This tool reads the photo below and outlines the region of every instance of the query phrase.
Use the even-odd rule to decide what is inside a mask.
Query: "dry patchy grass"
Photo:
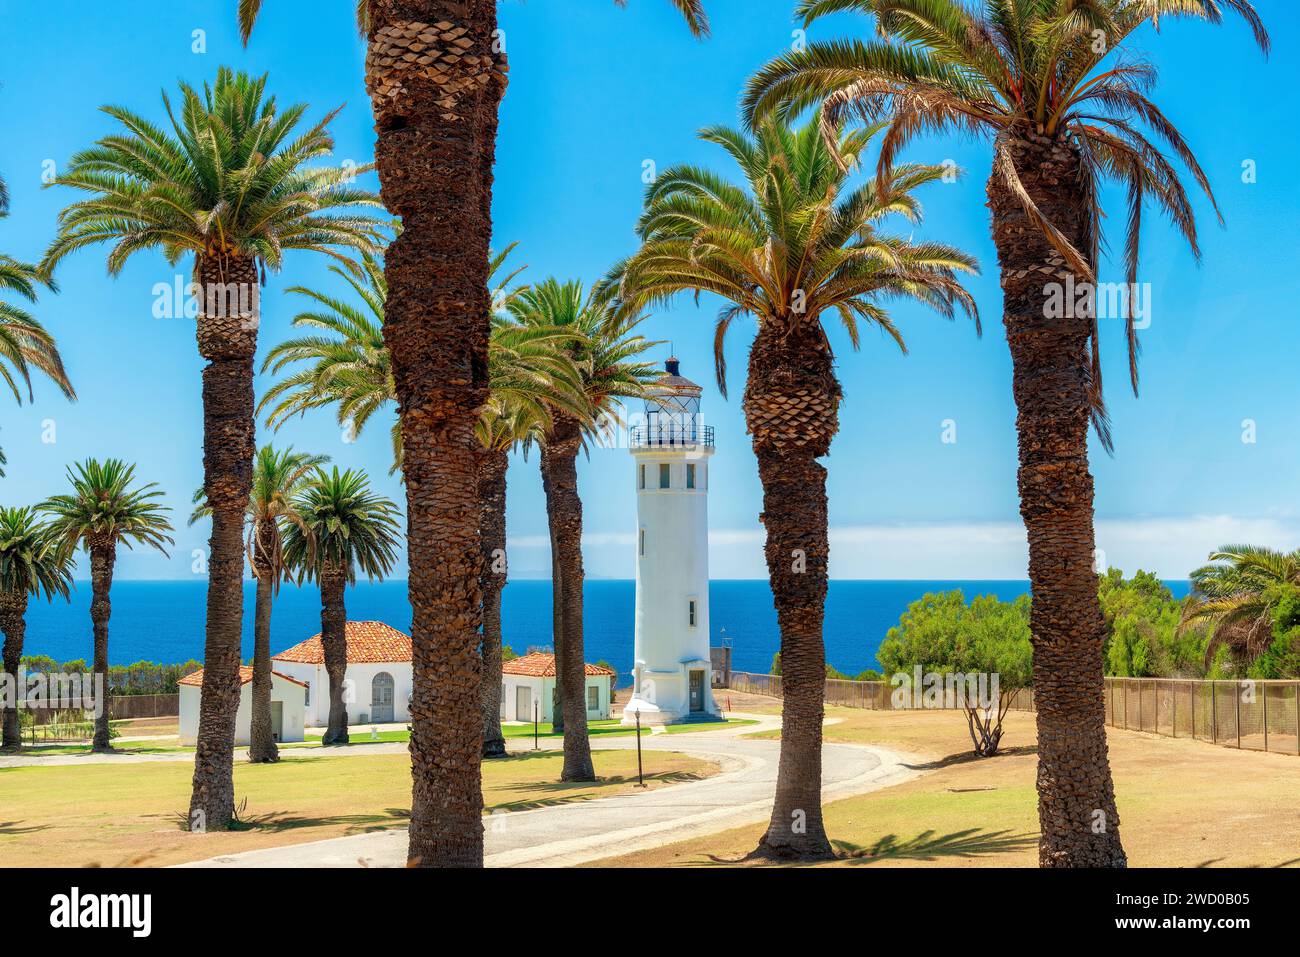
[[[991,759],[972,758],[964,720],[954,712],[882,712],[830,707],[828,716],[842,720],[826,727],[826,740],[879,745],[919,756],[912,764],[928,773],[902,785],[829,804],[825,809],[827,829],[840,855],[840,866],[1035,866],[1037,862],[1036,756],[1033,714],[1008,714],[1004,744],[1008,752]],[[1300,864],[1300,760],[1293,756],[1236,750],[1193,741],[1111,729],[1109,744],[1124,843],[1132,866],[1279,866]],[[599,862],[600,866],[705,866],[738,863],[757,844],[764,828],[755,826]]]

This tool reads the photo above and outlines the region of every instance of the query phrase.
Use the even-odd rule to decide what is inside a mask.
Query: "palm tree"
[[[0,630],[3,634],[3,667],[17,694],[4,702],[1,748],[13,751],[21,747],[17,699],[23,697],[24,691],[17,683],[25,631],[25,615],[30,597],[44,595],[51,603],[55,597],[68,598],[71,584],[72,554],[63,547],[49,526],[40,522],[33,508],[0,506]],[[100,688],[99,701],[106,713],[107,705]]]
[[[118,544],[133,548],[132,542],[152,547],[167,555],[166,545],[175,544],[168,533],[173,529],[165,514],[172,510],[156,501],[164,496],[155,483],[134,486],[135,467],[117,459],[97,460],[92,458],[68,468],[67,475],[73,493],[52,496],[37,508],[48,515],[50,532],[70,554],[83,546],[89,555],[92,587],[93,669],[96,680],[107,688],[108,663],[108,625],[111,612],[111,591]],[[96,716],[92,748],[93,752],[112,752],[107,708]]]
[[[1273,640],[1275,606],[1288,587],[1300,589],[1300,550],[1287,552],[1251,545],[1225,545],[1209,555],[1209,563],[1191,574],[1192,593],[1184,607],[1180,631],[1198,622],[1209,623],[1211,630],[1205,660],[1208,667],[1220,647],[1228,646],[1239,661],[1251,662],[1266,652]]]
[[[75,393],[66,373],[53,336],[25,309],[0,299],[0,379],[7,385],[20,405],[23,400],[23,386],[31,402],[34,398],[30,374],[33,367],[53,380],[68,399],[76,399]],[[58,287],[37,266],[22,262],[4,254],[0,254],[0,290],[13,292],[29,302],[35,302],[41,285],[54,292]],[[4,180],[0,177],[0,221],[8,217],[8,194]],[[5,455],[0,450],[0,477],[4,476]]]
[[[480,735],[460,718],[473,707],[479,691],[478,651],[481,619],[477,420],[488,396],[487,359],[491,308],[487,294],[492,187],[499,108],[507,83],[508,62],[497,26],[497,0],[356,0],[357,24],[369,41],[365,72],[378,134],[376,163],[385,203],[405,227],[386,255],[386,274],[391,293],[384,336],[391,351],[405,453],[414,683],[412,714],[413,788],[409,856],[417,866],[482,866]],[[708,33],[702,0],[670,0],[697,37]],[[246,43],[263,0],[238,0],[239,25]]]
[[[1127,192],[1124,262],[1131,291],[1136,286],[1143,207],[1149,199],[1166,212],[1199,258],[1195,218],[1178,172],[1148,136],[1168,144],[1213,203],[1210,185],[1184,138],[1147,95],[1157,76],[1152,65],[1123,54],[1139,27],[1183,16],[1219,24],[1226,10],[1243,16],[1266,52],[1268,35],[1249,0],[986,0],[979,8],[953,0],[800,0],[797,11],[807,25],[828,13],[852,11],[875,16],[878,40],[815,43],[773,61],[752,79],[744,99],[745,114],[755,121],[775,111],[795,112],[819,102],[828,131],[849,115],[892,120],[878,159],[883,174],[908,142],[923,133],[950,131],[991,137],[994,161],[987,191],[1004,292],[1004,320],[1013,362],[1013,389],[1018,411],[1020,509],[1028,531],[1039,757],[1040,863],[1044,866],[1125,866],[1105,739],[1101,649],[1105,632],[1094,565],[1093,482],[1086,463],[1089,420],[1109,451],[1110,435],[1102,394],[1095,304],[1058,319],[1051,303],[1063,289],[1094,289],[1102,235],[1100,193],[1103,181],[1116,180]],[[1130,299],[1126,323],[1131,382],[1137,391],[1137,341]]]
[[[328,726],[321,742],[325,745],[348,743],[348,720],[343,695],[347,662],[345,588],[355,583],[358,569],[370,580],[381,579],[390,572],[396,557],[399,536],[398,511],[393,501],[372,492],[365,472],[349,470],[341,473],[336,465],[329,473],[318,467],[294,498],[293,507],[298,519],[284,528],[283,564],[296,571],[298,581],[313,580],[319,583],[322,604],[321,619],[325,667],[330,680],[330,708]]]
[[[582,503],[578,492],[576,459],[586,440],[614,411],[618,398],[641,396],[654,375],[651,364],[635,359],[654,343],[632,332],[641,319],[633,310],[620,317],[609,297],[597,291],[588,295],[580,281],[562,282],[552,278],[521,293],[508,309],[517,324],[528,328],[569,330],[577,336],[568,347],[575,368],[580,372],[585,409],[555,409],[541,436],[541,466],[551,538],[553,567],[553,620],[557,686],[561,704],[565,753],[562,781],[595,781],[586,722],[583,617]]]
[[[781,627],[785,680],[783,747],[771,825],[760,850],[813,856],[830,853],[820,818],[820,753],[824,659],[821,631],[827,557],[825,471],[815,460],[827,452],[836,430],[840,392],[821,316],[837,312],[856,348],[861,322],[876,325],[903,347],[902,338],[878,300],[907,295],[952,316],[955,305],[974,315],[974,304],[956,280],[957,271],[974,271],[973,259],[940,244],[917,244],[878,232],[879,221],[892,212],[919,220],[919,209],[910,191],[942,175],[936,167],[901,167],[882,185],[872,183],[846,194],[846,178],[813,125],[797,130],[766,122],[753,138],[726,128],[706,129],[701,137],[726,149],[743,169],[747,190],[703,169],[685,167],[669,170],[649,189],[642,224],[643,249],[613,273],[620,295],[635,305],[667,300],[680,291],[715,292],[730,301],[719,317],[715,342],[719,386],[726,395],[723,341],[734,320],[745,313],[757,318],[759,331],[752,347],[744,406],[764,484],[768,564]],[[878,129],[870,127],[836,141],[843,155],[860,156]]]
[[[45,256],[47,272],[74,249],[112,241],[106,262],[115,276],[135,252],[158,249],[171,265],[192,253],[194,285],[200,300],[196,334],[199,352],[208,363],[203,372],[205,498],[212,511],[203,688],[190,814],[194,829],[224,830],[233,818],[233,741],[240,686],[238,675],[242,613],[243,528],[249,500],[254,449],[253,365],[259,316],[259,275],[281,268],[286,250],[309,250],[350,262],[339,249],[370,251],[380,237],[376,221],[351,210],[352,206],[379,204],[376,196],[346,184],[357,170],[310,167],[305,164],[329,154],[334,144],[326,129],[337,111],[304,131],[298,127],[307,107],[301,103],[281,111],[265,91],[267,77],[254,78],[222,68],[201,93],[182,83],[179,112],[163,96],[170,131],[120,106],[104,108],[124,129],[74,156],[66,172],[53,182],[92,194],[61,212],[58,236]]]
[[[555,328],[518,326],[499,311],[494,317],[488,355],[491,398],[481,414],[478,432],[483,451],[478,479],[482,509],[480,531],[484,561],[480,583],[483,590],[482,663],[483,756],[496,757],[505,753],[500,723],[501,663],[500,595],[505,583],[505,496],[509,451],[549,419],[549,408],[559,407],[583,414],[585,400],[581,380],[564,346],[575,338],[573,332]],[[289,291],[309,298],[316,307],[295,317],[292,324],[317,331],[282,343],[269,352],[262,370],[280,374],[294,363],[308,363],[274,383],[259,403],[259,413],[269,408],[267,423],[278,430],[289,418],[315,408],[335,405],[338,420],[352,436],[359,435],[376,410],[397,404],[390,359],[381,334],[387,289],[381,264],[371,256],[362,262],[362,279],[336,269],[361,300],[357,304],[299,286]],[[513,284],[523,267],[505,272],[505,263],[517,244],[511,244],[492,257],[490,275],[496,309],[505,310],[525,288]],[[394,471],[401,465],[401,422],[393,421]]]
[[[956,276],[977,269],[973,259],[948,245],[907,240],[881,231],[881,221],[893,213],[918,223],[921,210],[911,191],[944,175],[940,167],[908,165],[891,170],[887,179],[848,188],[849,171],[839,166],[815,122],[798,129],[769,120],[753,136],[720,126],[704,130],[700,137],[725,149],[740,166],[745,185],[737,185],[705,168],[670,168],[647,190],[646,207],[638,227],[644,246],[612,274],[620,297],[634,306],[663,302],[685,291],[716,293],[728,302],[717,318],[715,350],[718,384],[726,396],[724,339],[736,319],[747,314],[756,320],[743,406],[763,484],[767,563],[781,632],[783,727],[778,780],[770,825],[759,851],[776,855],[825,856],[832,852],[821,819],[821,748],[825,659],[822,631],[827,582],[828,541],[825,456],[837,431],[841,394],[823,318],[837,315],[856,349],[863,324],[879,328],[905,351],[904,340],[882,303],[893,297],[912,298],[951,318],[958,307],[974,317],[976,307]],[[840,155],[861,156],[881,128],[872,126],[835,139]]]
[[[278,452],[269,444],[261,447],[254,460],[252,486],[247,512],[248,529],[245,548],[256,584],[254,624],[254,646],[249,759],[253,764],[278,761],[278,751],[273,732],[271,698],[272,674],[270,652],[270,626],[273,601],[287,572],[283,549],[283,528],[288,525],[301,525],[303,520],[296,510],[295,499],[309,479],[313,469],[328,462],[329,456],[297,452],[290,447]],[[193,495],[195,508],[188,523],[212,516],[201,486]]]

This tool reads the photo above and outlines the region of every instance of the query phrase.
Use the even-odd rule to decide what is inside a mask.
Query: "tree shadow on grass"
[[[1030,833],[1014,834],[1009,830],[987,831],[976,827],[939,836],[931,829],[903,841],[896,835],[887,835],[868,846],[857,845],[847,841],[833,840],[839,859],[856,864],[868,864],[887,859],[903,859],[931,861],[946,857],[969,858],[993,854],[1025,850],[1037,846],[1039,835]]]
[[[409,808],[387,808],[380,812],[361,814],[327,815],[315,816],[298,816],[280,811],[272,811],[247,817],[241,822],[246,830],[258,830],[274,833],[286,832],[304,828],[344,825],[346,834],[367,833],[403,825],[409,823],[411,813]]]
[[[13,836],[41,831],[48,829],[49,825],[31,825],[23,826],[21,821],[0,821],[0,836]]]
[[[979,757],[971,751],[958,752],[932,761],[909,764],[903,763],[904,767],[914,770],[926,771],[937,770],[957,765],[986,761],[995,761],[999,758],[1023,755],[1036,755],[1038,750],[1037,745],[1027,745],[1011,748],[1002,748],[992,757]]]
[[[897,835],[887,835],[868,846],[832,839],[834,858],[828,859],[854,865],[866,865],[889,859],[932,861],[947,857],[966,858],[1028,849],[1037,845],[1038,834],[1013,834],[1009,830],[989,831],[973,828],[939,836],[932,830],[925,831],[910,839],[900,840]],[[708,854],[708,864],[726,866],[753,863],[763,866],[800,866],[802,862],[775,860],[752,854],[733,858]]]
[[[517,792],[530,792],[547,796],[523,798],[519,800],[503,802],[492,807],[491,811],[516,812],[573,803],[582,803],[612,796],[601,792],[590,793],[590,789],[596,786],[608,787],[625,785],[636,781],[632,776],[614,775],[601,777],[595,782],[566,782],[552,781],[513,785],[508,789]],[[703,780],[702,776],[689,770],[645,775],[646,784],[674,784]]]

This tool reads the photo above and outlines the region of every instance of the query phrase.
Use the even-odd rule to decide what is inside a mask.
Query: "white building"
[[[556,667],[554,654],[535,652],[503,663],[503,691],[501,703],[501,719],[509,721],[533,722],[535,717],[541,722],[551,722],[555,689]],[[585,663],[587,714],[587,720],[610,719],[612,695],[615,673],[612,669]]]
[[[631,450],[635,463],[638,515],[633,695],[624,709],[623,724],[635,723],[637,711],[644,725],[720,718],[711,690],[709,640],[708,495],[709,459],[714,454],[713,429],[703,427],[700,412],[701,387],[680,375],[678,359],[670,358],[645,404],[645,425],[631,432]]]
[[[349,621],[345,629],[347,664],[345,675],[344,698],[349,725],[404,722],[410,719],[408,703],[413,690],[412,641],[409,636],[379,621]],[[329,679],[325,668],[323,643],[319,634],[272,657],[274,668],[307,685],[306,719],[310,727],[327,727],[329,714]]]
[[[300,742],[304,740],[306,687],[304,683],[286,675],[273,671],[271,699],[273,736],[277,742]],[[179,738],[181,746],[194,746],[197,740],[203,673],[201,669],[179,680]],[[241,690],[239,706],[236,717],[235,745],[246,745],[250,744],[252,667],[240,667]]]

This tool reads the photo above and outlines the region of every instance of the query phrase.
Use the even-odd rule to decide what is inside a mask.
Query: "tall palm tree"
[[[1212,629],[1205,658],[1208,667],[1220,647],[1228,646],[1238,660],[1249,663],[1267,651],[1272,642],[1275,605],[1285,586],[1300,588],[1300,550],[1285,552],[1253,545],[1224,545],[1209,555],[1209,563],[1191,574],[1192,592],[1184,607],[1180,631],[1198,622],[1208,623]]]
[[[73,493],[54,495],[37,507],[49,517],[50,531],[70,554],[83,547],[89,556],[92,587],[93,672],[97,681],[107,688],[108,663],[108,626],[111,613],[111,591],[118,544],[131,549],[135,543],[151,547],[167,555],[166,545],[174,544],[166,514],[172,510],[156,501],[164,496],[155,483],[135,484],[135,466],[118,459],[97,460],[93,457],[66,469]],[[93,752],[110,752],[109,717],[106,707],[96,716],[92,747]]]
[[[34,397],[31,380],[31,370],[35,368],[53,380],[68,399],[76,399],[75,392],[69,380],[53,336],[25,309],[0,298],[0,378],[9,388],[17,402],[21,405],[24,389],[30,402]],[[58,290],[56,284],[37,267],[0,253],[0,292],[9,291],[30,302],[35,302],[41,285],[52,291]],[[0,221],[8,216],[8,194],[5,182],[0,177]],[[0,450],[0,477],[4,476],[5,455]]]
[[[55,597],[68,598],[71,584],[72,553],[63,547],[49,526],[40,522],[33,508],[0,506],[0,630],[3,634],[3,670],[13,681],[17,695],[4,703],[2,736],[0,746],[4,751],[21,748],[20,729],[16,698],[23,696],[24,690],[16,685],[21,660],[25,630],[25,615],[30,597],[43,595],[51,602]],[[108,708],[101,695],[104,712]]]
[[[298,581],[313,580],[319,584],[322,604],[321,618],[325,668],[330,680],[330,706],[328,726],[321,742],[325,745],[348,743],[348,720],[343,695],[347,661],[345,588],[355,582],[359,570],[371,581],[387,576],[396,560],[399,534],[398,509],[392,501],[371,491],[366,473],[350,470],[341,473],[336,465],[329,473],[318,467],[294,498],[293,508],[299,519],[284,529],[283,562],[297,573]]]
[[[1177,170],[1150,138],[1167,143],[1213,203],[1209,182],[1184,139],[1147,94],[1157,78],[1154,66],[1125,54],[1139,28],[1186,16],[1220,24],[1226,11],[1243,16],[1266,51],[1268,36],[1249,0],[988,0],[977,6],[952,0],[800,0],[797,11],[807,25],[829,13],[852,11],[875,16],[876,40],[813,43],[773,61],[751,80],[743,105],[751,120],[820,103],[828,131],[849,115],[892,120],[878,159],[882,175],[908,143],[922,133],[957,132],[991,138],[994,160],[987,192],[1001,275],[1019,433],[1021,514],[1028,530],[1039,757],[1040,863],[1044,866],[1125,866],[1105,738],[1101,650],[1104,634],[1094,563],[1093,481],[1088,469],[1087,438],[1090,418],[1107,450],[1111,440],[1102,394],[1095,304],[1058,319],[1050,302],[1064,289],[1095,287],[1102,233],[1100,194],[1104,181],[1117,181],[1127,192],[1124,263],[1130,290],[1136,287],[1143,208],[1149,200],[1166,213],[1199,258],[1195,216]],[[1126,311],[1130,378],[1137,390],[1137,340],[1131,301]]]
[[[309,250],[349,262],[341,250],[371,251],[381,236],[376,221],[353,210],[357,205],[379,205],[376,196],[347,184],[356,171],[307,166],[333,150],[328,127],[337,110],[309,128],[300,129],[305,103],[279,110],[275,98],[266,95],[266,81],[222,68],[201,93],[182,83],[179,111],[163,96],[170,130],[119,106],[103,108],[123,129],[73,157],[66,172],[53,182],[89,193],[90,197],[67,207],[60,216],[58,235],[45,257],[47,271],[77,248],[112,242],[106,262],[115,276],[134,253],[160,249],[170,265],[193,253],[193,280],[200,299],[196,333],[199,352],[207,362],[203,375],[205,497],[212,511],[203,685],[190,817],[194,829],[225,830],[234,816],[233,771],[234,726],[240,691],[239,676],[244,524],[250,491],[254,451],[253,364],[259,318],[259,275],[281,268],[286,250]]]
[[[553,278],[520,294],[508,309],[517,324],[529,328],[570,330],[577,336],[567,348],[576,369],[580,372],[585,409],[555,409],[541,436],[541,467],[551,539],[553,563],[553,620],[557,683],[562,710],[565,754],[562,781],[595,781],[586,722],[583,617],[582,502],[578,491],[576,460],[586,438],[615,412],[617,399],[645,395],[645,387],[655,376],[651,365],[636,358],[654,344],[633,331],[641,318],[632,310],[620,317],[609,297],[596,292],[588,294],[580,281],[563,282]]]
[[[482,866],[480,735],[460,717],[473,708],[479,692],[478,651],[481,619],[477,420],[488,396],[487,359],[491,305],[487,296],[492,188],[499,106],[507,84],[508,63],[497,25],[496,0],[356,0],[357,24],[369,41],[365,72],[378,134],[376,161],[385,205],[402,219],[403,229],[385,256],[391,298],[383,334],[391,350],[405,451],[414,683],[412,718],[413,788],[409,856],[416,866]],[[702,0],[670,0],[697,37],[708,33]],[[263,0],[238,0],[239,23],[246,43]]]
[[[776,855],[825,856],[831,851],[821,819],[821,755],[825,662],[822,633],[829,547],[825,468],[816,460],[828,454],[837,429],[841,394],[823,318],[837,316],[856,349],[863,324],[876,327],[907,351],[884,303],[895,297],[912,298],[951,318],[958,307],[974,317],[975,305],[957,275],[977,269],[973,258],[947,245],[910,240],[881,231],[882,221],[894,213],[917,223],[921,211],[912,191],[943,176],[940,167],[913,165],[895,167],[885,179],[849,188],[850,171],[840,166],[815,122],[797,129],[769,120],[752,135],[719,126],[702,131],[701,138],[726,150],[742,169],[743,186],[700,167],[669,168],[648,190],[639,229],[643,247],[613,273],[619,296],[635,307],[667,300],[684,291],[716,293],[728,303],[716,319],[715,354],[718,384],[726,395],[724,339],[736,319],[747,314],[756,320],[743,405],[764,491],[762,520],[767,534],[766,555],[781,635],[783,726],[778,780],[770,825],[759,851]],[[881,128],[873,126],[836,137],[839,155],[861,156]]]
[[[272,726],[270,628],[273,601],[287,572],[283,549],[283,528],[289,525],[302,525],[303,521],[296,509],[296,497],[310,478],[313,470],[329,461],[329,456],[295,452],[291,447],[278,451],[268,444],[261,447],[254,460],[251,492],[247,510],[247,535],[245,548],[256,585],[254,623],[254,643],[249,760],[253,763],[267,763],[279,760]],[[189,521],[191,525],[200,519],[212,516],[201,486],[193,495],[195,507]]]

